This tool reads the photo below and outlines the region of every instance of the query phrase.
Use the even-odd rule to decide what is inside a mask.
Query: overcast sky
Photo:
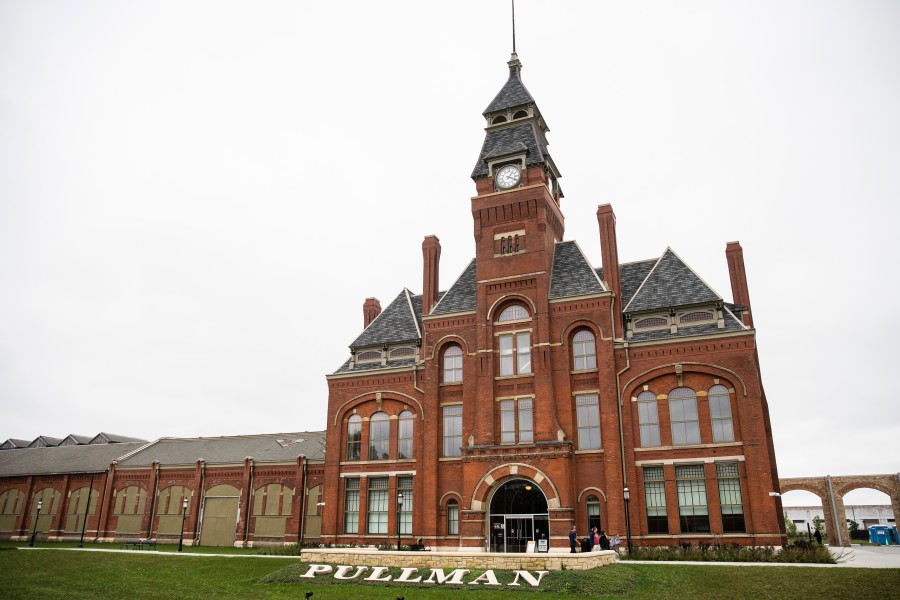
[[[505,82],[510,46],[509,1],[403,2],[130,2],[1,0],[0,16],[0,439],[110,432],[141,437],[221,435],[322,429],[325,425],[328,374],[341,365],[362,325],[362,300],[376,295],[385,307],[404,286],[421,293],[421,240],[430,233],[442,239],[441,287],[449,287],[475,253],[469,199],[475,192],[470,176],[484,136],[481,112]],[[900,4],[892,0],[705,2],[520,2],[517,6],[517,41],[525,83],[551,127],[550,150],[561,171],[567,234],[600,266],[596,205],[611,202],[618,217],[619,256],[623,262],[656,257],[669,245],[729,301],[731,293],[724,250],[730,240],[742,242],[781,476],[899,472],[900,417],[895,380],[900,322],[896,235],[900,219]]]

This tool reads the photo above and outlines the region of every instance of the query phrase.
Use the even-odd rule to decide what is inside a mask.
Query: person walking
[[[570,553],[576,553],[577,537],[576,528],[574,525],[569,533]]]

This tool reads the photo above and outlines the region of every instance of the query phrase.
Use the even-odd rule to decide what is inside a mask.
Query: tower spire
[[[511,0],[512,8],[512,52],[514,56],[516,53],[516,48],[515,25],[515,1]]]

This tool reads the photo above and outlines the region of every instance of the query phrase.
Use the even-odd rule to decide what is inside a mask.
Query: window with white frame
[[[597,392],[589,394],[579,394],[575,397],[578,434],[578,448],[581,450],[599,449],[601,446],[600,427],[599,401]]]
[[[710,533],[710,526],[706,488],[704,465],[679,465],[675,466],[676,486],[678,495],[680,528],[682,533]]]
[[[447,502],[447,535],[459,535],[459,509],[458,502],[454,499],[452,499]]]
[[[532,372],[531,359],[530,332],[520,332],[499,335],[500,361],[500,376],[506,376],[529,374]]]
[[[410,476],[397,477],[397,491],[403,495],[403,499],[402,506],[399,507],[399,530],[401,534],[412,534],[413,494],[413,478]]]
[[[594,333],[587,329],[582,329],[577,332],[573,338],[573,344],[574,370],[586,370],[597,368],[596,357],[596,346]]]
[[[528,319],[530,316],[526,308],[520,304],[512,304],[504,309],[501,313],[498,319],[498,322],[504,322],[508,321]]]
[[[463,354],[460,346],[454,344],[447,347],[443,356],[443,383],[457,383],[462,382],[463,371],[462,370],[462,364]]]
[[[708,392],[708,397],[713,437],[713,442],[730,442],[734,441],[734,434],[729,389],[722,385],[713,385]]]
[[[389,501],[388,496],[388,477],[370,477],[368,480],[368,502],[366,522],[367,522],[367,533],[372,534],[387,534]]]
[[[669,534],[664,473],[664,466],[644,466],[643,471],[644,487],[648,529],[649,534]]]
[[[359,461],[361,453],[361,438],[362,420],[359,415],[351,415],[348,420],[347,429],[346,461]]]
[[[398,459],[409,459],[413,457],[413,442],[414,416],[411,411],[405,410],[400,413],[398,420]]]
[[[390,425],[389,416],[383,412],[377,412],[371,416],[370,421],[369,450],[369,460],[385,460],[389,459],[389,433]]]
[[[657,396],[653,392],[645,391],[638,395],[636,404],[637,404],[641,443],[641,447],[655,447],[661,445],[660,437]]]
[[[501,439],[501,443],[529,443],[533,441],[533,400],[529,398],[518,398],[520,399],[501,400],[500,405]]]
[[[354,534],[358,533],[359,523],[359,502],[360,480],[357,478],[346,478],[345,483],[344,512],[344,533],[350,533]]]
[[[668,396],[669,402],[670,421],[672,433],[672,445],[700,444],[700,434],[696,395],[692,389],[685,387],[680,387],[671,391]]]
[[[443,421],[443,457],[457,457],[461,455],[462,437],[462,405],[444,406],[442,411]]]

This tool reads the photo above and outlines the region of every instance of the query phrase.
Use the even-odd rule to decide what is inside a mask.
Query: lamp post
[[[630,491],[628,487],[625,487],[623,491],[623,495],[625,507],[626,531],[627,545],[629,557],[632,553],[632,542],[630,530],[630,516],[629,511]]]
[[[36,530],[38,522],[42,508],[42,500],[38,500],[37,506],[37,510],[33,528],[33,532],[30,541],[29,546],[33,548],[36,534]]]
[[[401,551],[400,528],[400,524],[402,509],[403,499],[403,495],[401,491],[397,497],[397,503],[398,507],[397,512],[397,551]]]
[[[182,552],[183,547],[183,543],[184,527],[186,516],[186,510],[188,506],[188,501],[186,497],[183,500],[183,514],[182,518],[181,531],[179,541],[178,552]]]

